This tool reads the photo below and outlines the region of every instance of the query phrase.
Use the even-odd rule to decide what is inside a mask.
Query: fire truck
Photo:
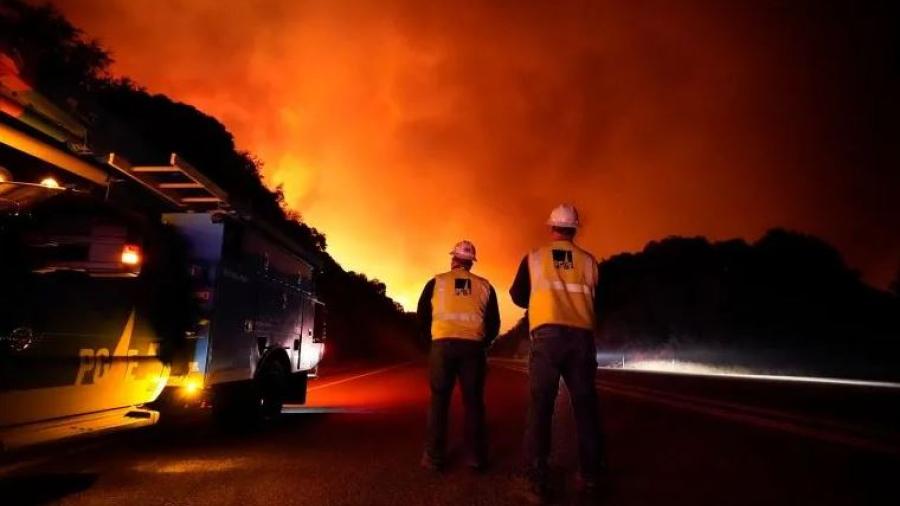
[[[75,120],[32,93],[9,93],[0,81],[0,229],[0,448],[7,449],[83,434],[154,424],[167,409],[205,404],[222,420],[251,419],[277,415],[285,402],[304,403],[307,383],[324,353],[324,306],[315,293],[315,275],[319,265],[315,254],[302,248],[274,226],[231,204],[227,193],[175,153],[162,163],[139,165],[116,153],[86,155],[78,149],[86,130]]]

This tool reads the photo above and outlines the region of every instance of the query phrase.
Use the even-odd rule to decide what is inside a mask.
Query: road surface
[[[493,361],[487,391],[494,466],[484,475],[472,475],[457,458],[446,473],[438,476],[417,467],[423,439],[427,394],[425,365],[418,363],[346,371],[311,382],[309,405],[288,408],[282,419],[258,432],[236,433],[214,428],[204,414],[150,428],[64,444],[36,452],[26,452],[0,466],[0,504],[36,503],[87,504],[308,504],[331,505],[372,504],[472,504],[523,505],[509,476],[518,466],[528,387],[521,363]],[[900,452],[890,421],[878,420],[880,411],[862,417],[846,410],[871,408],[872,402],[849,402],[847,393],[834,394],[833,423],[821,411],[823,402],[794,402],[786,392],[794,387],[728,386],[720,380],[701,381],[603,371],[598,374],[610,468],[601,504],[630,505],[817,505],[897,504]],[[561,400],[555,425],[554,502],[565,504],[575,500],[571,484],[577,445],[567,403]],[[455,403],[452,444],[458,448],[460,432],[459,404]]]

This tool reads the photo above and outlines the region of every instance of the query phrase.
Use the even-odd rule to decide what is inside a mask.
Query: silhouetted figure
[[[548,459],[550,454],[552,421],[560,378],[564,379],[574,411],[579,444],[579,483],[584,490],[591,492],[595,489],[603,465],[602,442],[595,382],[597,367],[594,337],[597,317],[595,293],[598,279],[598,265],[593,256],[573,243],[579,222],[576,208],[565,204],[554,209],[548,221],[552,242],[531,252],[523,260],[509,294],[519,307],[527,308],[531,334],[531,351],[529,364],[530,398],[524,449],[526,464],[525,478],[530,492],[540,497],[547,496]]]
[[[431,395],[426,446],[421,462],[422,467],[433,470],[441,470],[446,462],[446,445],[448,426],[449,407],[455,382],[459,380],[465,411],[465,438],[468,466],[481,471],[487,464],[488,453],[487,432],[483,397],[486,371],[486,349],[499,333],[500,320],[496,294],[488,281],[470,272],[476,258],[474,245],[465,240],[456,245],[451,253],[451,270],[438,275],[426,284],[418,304],[418,314],[422,332],[432,339],[429,367]]]

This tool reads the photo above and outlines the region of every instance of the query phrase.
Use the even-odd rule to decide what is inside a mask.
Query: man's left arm
[[[527,254],[521,261],[509,293],[514,303],[518,306],[524,309],[528,309],[531,289],[531,284],[529,267]]]
[[[484,322],[485,340],[485,345],[490,346],[493,341],[497,338],[501,324],[497,297],[494,288],[490,286],[490,291],[486,309]]]
[[[431,279],[425,286],[418,302],[417,308],[417,312],[420,334],[424,340],[431,341],[432,309],[431,299],[432,299],[435,283],[435,279]]]

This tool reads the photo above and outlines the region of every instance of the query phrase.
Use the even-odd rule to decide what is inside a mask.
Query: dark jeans
[[[487,436],[483,396],[486,372],[486,352],[483,343],[459,339],[442,339],[432,342],[430,356],[430,376],[431,400],[428,418],[428,432],[426,444],[426,453],[434,462],[442,463],[445,457],[448,427],[449,407],[455,382],[459,379],[465,411],[465,444],[469,460],[474,464],[483,464],[487,456]]]
[[[557,325],[546,325],[536,329],[532,334],[530,361],[529,365],[530,399],[524,449],[526,463],[537,476],[545,476],[551,444],[552,421],[560,377],[564,378],[574,412],[578,439],[580,472],[587,479],[595,479],[602,465],[603,457],[603,446],[595,382],[597,367],[593,331]]]

